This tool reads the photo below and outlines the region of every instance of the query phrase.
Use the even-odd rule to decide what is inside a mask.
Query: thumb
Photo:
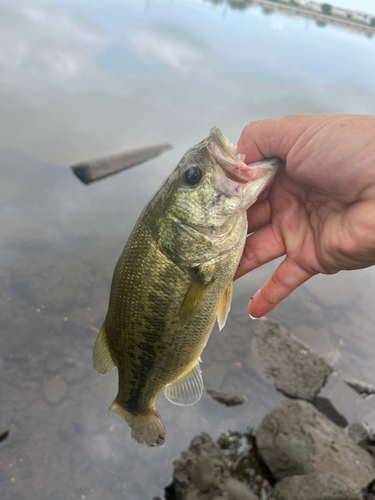
[[[293,115],[284,117],[250,122],[243,130],[237,144],[236,153],[245,154],[245,159],[246,163],[250,163],[272,157],[277,156],[285,162],[290,151],[307,129],[318,123],[323,119],[328,117],[322,115]]]

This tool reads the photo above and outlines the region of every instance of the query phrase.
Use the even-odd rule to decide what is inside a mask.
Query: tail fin
[[[139,443],[144,443],[148,446],[160,446],[164,444],[165,438],[165,428],[158,412],[154,407],[146,413],[142,414],[134,415],[130,413],[117,403],[117,399],[116,398],[109,409],[109,410],[122,417],[132,430],[132,437]]]

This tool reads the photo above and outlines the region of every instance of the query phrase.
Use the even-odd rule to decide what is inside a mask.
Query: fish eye
[[[190,185],[194,185],[198,184],[200,180],[201,180],[203,175],[201,169],[198,167],[191,167],[185,171],[185,181]]]

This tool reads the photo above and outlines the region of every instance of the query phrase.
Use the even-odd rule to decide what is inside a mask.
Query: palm
[[[374,175],[366,163],[353,160],[353,146],[347,143],[339,149],[340,156],[330,142],[323,138],[333,134],[325,125],[310,133],[308,137],[294,143],[286,155],[286,167],[280,170],[272,186],[259,202],[248,210],[249,234],[236,278],[282,255],[286,255],[284,260],[250,302],[248,311],[258,317],[268,312],[302,283],[318,273],[332,274],[344,269],[357,269],[375,264],[375,226]],[[364,149],[363,145],[355,154],[360,155]],[[328,123],[328,128],[336,125],[335,121]]]

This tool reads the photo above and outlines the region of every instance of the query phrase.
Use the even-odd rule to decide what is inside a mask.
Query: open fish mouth
[[[216,183],[221,187],[221,191],[231,195],[242,194],[245,187],[247,192],[250,186],[257,191],[264,188],[273,178],[277,170],[281,163],[280,159],[276,157],[257,162],[251,164],[247,164],[243,161],[245,156],[240,154],[236,156],[233,152],[234,147],[221,132],[217,126],[211,129],[210,134],[207,140],[207,148],[214,166]]]
[[[268,171],[273,171],[280,165],[281,161],[279,158],[273,158],[251,164],[247,164],[243,161],[245,157],[243,154],[236,155],[232,152],[234,147],[222,133],[218,127],[211,128],[207,146],[212,159],[221,169],[228,179],[240,184],[247,184],[250,182],[255,181],[267,174]]]

